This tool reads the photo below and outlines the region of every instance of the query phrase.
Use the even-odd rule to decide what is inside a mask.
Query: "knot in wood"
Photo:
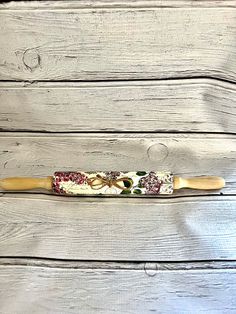
[[[38,49],[32,48],[28,48],[30,49],[26,49],[23,54],[23,58],[22,59],[23,63],[27,69],[27,70],[32,71],[40,66],[40,60],[41,62],[40,56],[37,50]]]
[[[154,143],[150,145],[147,150],[147,154],[149,159],[155,161],[163,162],[167,157],[169,153],[169,149],[168,149],[167,145],[166,145],[162,143]]]

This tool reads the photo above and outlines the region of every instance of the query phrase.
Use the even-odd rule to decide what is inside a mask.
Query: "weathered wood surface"
[[[0,83],[0,129],[14,131],[23,130],[67,132],[80,131],[124,131],[181,132],[228,132],[235,133],[236,127],[236,108],[234,104],[236,97],[236,88],[234,84],[210,79],[188,79],[184,80],[170,80],[157,82],[151,81],[96,83],[38,83],[34,84],[12,83]]]
[[[206,8],[194,7],[189,8],[191,1],[182,1],[183,5],[182,9],[170,7],[151,7],[145,2],[140,2],[140,6],[130,8],[125,6],[118,8],[114,6],[97,8],[90,2],[91,7],[84,9],[66,6],[59,9],[48,6],[45,2],[38,8],[23,10],[14,10],[14,3],[7,10],[5,3],[0,8],[0,25],[1,29],[0,38],[0,80],[93,80],[169,78],[192,77],[196,76],[211,77],[235,81],[236,75],[236,56],[235,52],[236,20],[236,10],[230,1],[226,1],[226,6],[217,7],[217,1],[213,2],[214,6]]]
[[[78,313],[99,313],[103,314],[114,313],[160,313],[211,313],[235,313],[236,309],[236,270],[213,270],[163,271],[157,270],[152,276],[142,270],[68,269],[26,266],[0,266],[0,300],[2,313],[6,314],[19,313],[64,313],[69,314]]]
[[[183,176],[203,175],[218,175],[226,178],[226,187],[220,191],[179,191],[173,196],[165,198],[75,198],[36,194],[43,191],[27,193],[0,193],[0,314],[93,313],[174,313],[236,313],[236,137],[235,85],[236,79],[236,1],[142,0],[82,0],[78,1],[13,1],[0,4],[0,176],[47,176],[58,170],[97,170],[166,169]]]
[[[102,198],[79,198],[39,195],[8,195],[0,196],[0,212],[1,218],[0,227],[0,256],[39,257],[86,260],[141,261],[180,261],[211,260],[236,260],[236,200],[234,196],[226,197],[193,197],[172,199]]]
[[[67,171],[76,170],[133,170],[141,169],[148,170],[168,170],[173,172],[174,174],[183,176],[214,175],[225,177],[226,183],[226,187],[220,191],[210,191],[184,190],[176,191],[176,195],[226,194],[231,194],[236,193],[236,140],[234,135],[178,134],[109,134],[98,133],[92,134],[56,134],[12,133],[6,133],[2,132],[0,135],[0,171],[1,177],[16,176],[48,176],[59,170]]]

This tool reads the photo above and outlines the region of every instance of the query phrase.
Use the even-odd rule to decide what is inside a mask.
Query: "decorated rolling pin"
[[[13,178],[0,179],[0,189],[10,191],[20,191],[41,188],[52,191],[56,194],[65,195],[76,195],[99,194],[113,195],[114,194],[147,194],[151,195],[164,194],[172,194],[174,190],[179,189],[186,188],[206,190],[213,190],[222,188],[226,184],[223,178],[212,176],[208,176],[188,178],[183,178],[174,176],[169,172],[157,172],[151,171],[147,172],[143,171],[131,172],[120,172],[116,171],[104,172],[84,172],[55,172],[53,176],[42,178],[12,177]]]

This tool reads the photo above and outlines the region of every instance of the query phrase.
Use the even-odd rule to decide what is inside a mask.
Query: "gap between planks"
[[[189,131],[177,131],[173,130],[159,131],[158,130],[154,131],[132,131],[128,130],[114,131],[109,130],[97,131],[86,131],[86,133],[83,131],[57,131],[39,130],[33,131],[35,130],[27,129],[14,129],[0,128],[0,135],[1,137],[1,133],[9,133],[9,136],[13,137],[15,136],[11,134],[18,133],[19,133],[19,136],[24,136],[23,134],[27,133],[29,138],[31,133],[33,138],[34,137],[36,136],[41,137],[42,134],[43,135],[56,136],[61,135],[66,137],[68,135],[72,136],[88,134],[86,135],[94,135],[99,134],[106,135],[121,135],[125,134],[130,135],[132,134],[137,135],[144,135],[148,134],[152,135],[168,135],[172,134],[179,135],[217,135],[224,135],[235,136],[236,132],[211,132]]]
[[[48,87],[58,88],[54,85],[58,85],[58,87],[63,87],[70,88],[70,86],[65,86],[65,84],[71,85],[74,87],[79,87],[72,85],[78,84],[82,85],[81,87],[88,87],[92,84],[96,84],[98,88],[100,83],[102,87],[116,87],[124,86],[130,83],[133,85],[138,82],[140,87],[147,85],[149,86],[156,85],[160,85],[162,82],[165,83],[177,81],[187,81],[187,83],[195,80],[200,82],[205,80],[208,81],[214,81],[225,84],[233,84],[232,86],[236,84],[235,80],[231,80],[223,77],[217,77],[209,75],[204,75],[180,76],[156,78],[123,78],[101,79],[86,79],[88,80],[80,79],[77,80],[73,79],[56,79],[58,80],[52,79],[49,80],[45,79],[14,79],[16,80],[0,79],[1,87],[4,87],[4,84],[9,84],[9,89],[11,88],[10,83],[14,89],[14,85],[21,84],[21,87],[31,87],[39,85],[38,88],[41,87],[40,84],[44,84]],[[84,86],[81,84],[86,84]]]
[[[216,200],[221,202],[227,201],[234,200],[236,193],[228,194],[224,194],[220,192],[217,194],[210,194],[184,195],[178,195],[171,194],[170,196],[166,195],[160,195],[156,196],[148,195],[132,195],[128,197],[124,195],[112,195],[101,195],[103,196],[95,195],[91,196],[91,195],[70,196],[70,195],[65,196],[52,194],[51,192],[43,192],[39,189],[36,189],[35,192],[33,190],[28,192],[24,191],[20,192],[16,191],[0,191],[0,197],[12,199],[23,199],[36,200],[57,202],[78,202],[78,198],[80,200],[80,204],[83,203],[85,204],[90,203],[101,203],[104,199],[104,202],[109,202],[109,204],[112,204],[112,200],[114,200],[114,204],[117,204],[117,202],[129,202],[133,204],[136,200],[139,205],[141,199],[148,201],[144,204],[163,203],[169,202],[177,203],[182,202],[182,203],[195,201],[193,200],[197,199],[199,201],[204,201],[205,198],[207,202]]]
[[[233,260],[229,261],[194,261],[170,262],[166,261],[162,262],[149,262],[145,261],[141,262],[140,261],[136,262],[123,261],[117,262],[113,261],[77,260],[60,259],[48,258],[24,257],[16,258],[18,257],[0,257],[0,266],[23,266],[52,268],[73,269],[86,269],[127,270],[142,270],[149,275],[149,271],[153,271],[154,275],[158,271],[194,270],[225,269],[236,269],[236,261]]]
[[[57,9],[55,10],[73,9],[92,9],[90,8],[99,9],[125,9],[129,8],[136,9],[146,9],[161,8],[165,9],[174,8],[207,8],[230,7],[235,8],[235,0],[203,0],[205,1],[197,0],[193,1],[189,0],[148,0],[128,0],[124,1],[120,0],[102,0],[104,1],[96,0],[83,0],[81,1],[16,1],[2,1],[0,8],[1,9],[22,10],[26,9],[39,10]]]
[[[184,77],[174,77],[152,78],[146,78],[118,79],[120,78],[109,80],[110,79],[98,80],[33,80],[0,80],[0,88],[17,89],[25,88],[29,87],[30,89],[37,88],[64,88],[68,89],[73,88],[78,88],[111,87],[125,87],[129,88],[131,86],[138,87],[149,86],[153,86],[170,85],[170,86],[175,85],[183,84],[208,85],[216,88],[217,87],[223,88],[231,90],[235,90],[235,82],[228,80],[224,78],[216,77],[201,76],[187,77],[189,76]]]
[[[0,197],[17,197],[22,198],[37,199],[38,195],[40,197],[48,196],[48,197],[62,197],[67,199],[76,198],[78,201],[78,196],[82,200],[86,200],[91,197],[95,201],[101,199],[112,199],[117,200],[127,198],[127,196],[117,195],[105,195],[101,196],[97,195],[80,195],[75,197],[70,195],[64,196],[58,196],[49,191],[37,189],[33,190],[25,191],[0,191]],[[176,199],[181,201],[182,199],[195,198],[199,199],[199,197],[208,199],[210,197],[222,197],[222,201],[226,197],[232,197],[236,196],[236,193],[230,193],[218,191],[217,190],[210,192],[206,190],[205,194],[197,193],[199,194],[189,194],[179,195],[171,194],[170,196],[166,195],[161,195],[156,196],[148,195],[132,195],[128,197],[131,199],[147,199],[151,200],[155,199],[162,200],[169,200]],[[54,200],[53,198],[49,200]]]
[[[112,141],[123,139],[137,139],[139,134],[142,135],[142,139],[153,139],[153,134],[157,135],[154,139],[160,139],[164,138],[168,139],[172,136],[175,140],[176,135],[183,139],[187,138],[188,140],[190,133],[193,139],[202,139],[202,136],[208,136],[207,139],[216,139],[221,140],[228,137],[233,140],[234,140],[236,133],[229,134],[224,132],[220,133],[216,132],[187,132],[183,131],[176,132],[168,131],[164,132],[148,131],[103,131],[100,132],[96,131],[83,131],[73,132],[41,131],[26,131],[22,130],[18,131],[4,131],[0,132],[0,138],[6,138],[10,137],[11,139],[16,138],[32,138],[36,139],[43,138],[53,138],[53,137],[65,139],[75,138],[82,139],[106,139]]]

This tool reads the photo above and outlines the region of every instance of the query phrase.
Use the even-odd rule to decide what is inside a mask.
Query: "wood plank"
[[[228,7],[218,6],[216,0],[213,7],[185,7],[181,8],[161,7],[145,7],[145,1],[140,7],[132,8],[107,7],[71,8],[64,7],[57,10],[43,2],[39,9],[28,9],[14,10],[14,3],[8,10],[4,4],[0,13],[0,25],[1,29],[0,42],[1,49],[0,54],[0,80],[88,80],[139,79],[152,79],[190,77],[200,76],[217,78],[235,81],[236,73],[235,38],[236,33],[235,24],[236,13],[235,6]]]
[[[236,137],[231,135],[190,134],[192,135],[180,134],[99,134],[56,134],[12,133],[0,133],[0,170],[1,178],[11,176],[46,176],[51,175],[56,171],[89,170],[93,171],[124,170],[167,170],[171,171],[176,175],[184,176],[215,175],[224,177],[226,181],[226,187],[220,191],[205,191],[184,190],[176,191],[176,195],[182,195],[225,194],[236,194]]]
[[[236,260],[236,197],[195,197],[171,199],[123,198],[80,198],[39,195],[30,196],[24,195],[3,195],[0,199],[0,257],[34,257],[83,260],[128,261],[182,261],[213,260]]]
[[[142,270],[120,270],[64,269],[39,267],[9,266],[0,266],[0,295],[1,309],[4,314],[20,313],[63,313],[67,314],[80,313],[96,313],[106,314],[115,312],[120,313],[174,313],[235,313],[236,309],[236,270],[203,270],[173,271],[156,271],[155,275],[150,276]]]
[[[135,82],[85,83],[42,83],[32,84],[0,83],[0,113],[1,117],[0,124],[1,129],[15,131],[20,130],[60,132],[97,131],[130,131],[181,132],[236,132],[236,109],[234,104],[236,97],[236,88],[234,84],[205,79],[170,80],[155,82],[151,81],[145,82],[139,81]]]

